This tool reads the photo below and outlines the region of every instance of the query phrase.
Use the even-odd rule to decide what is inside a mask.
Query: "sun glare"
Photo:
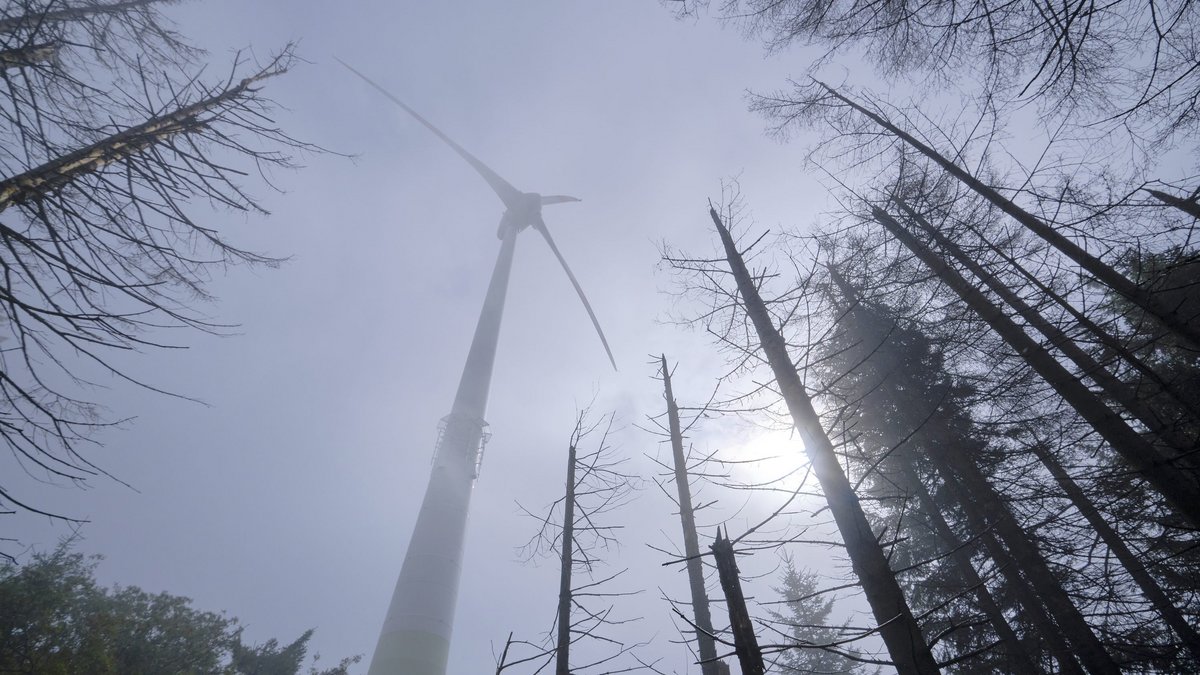
[[[798,433],[791,429],[773,430],[762,430],[750,428],[741,437],[746,440],[740,444],[735,441],[727,445],[728,452],[723,453],[725,460],[731,463],[730,469],[734,477],[743,482],[755,484],[768,484],[772,487],[788,490],[794,489],[807,472],[809,462],[804,450],[804,445]]]

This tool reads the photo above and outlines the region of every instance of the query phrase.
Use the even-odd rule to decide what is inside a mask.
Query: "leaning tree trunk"
[[[872,215],[949,286],[982,318],[1143,477],[1161,493],[1192,526],[1200,528],[1200,492],[1194,482],[1181,475],[1155,448],[1068,371],[1038,343],[1031,338],[957,271],[951,268],[935,253],[919,241],[888,213],[873,206]]]
[[[571,618],[574,529],[576,446],[571,444],[569,450],[563,520],[559,600],[557,614],[556,661],[556,675],[570,675],[569,657]]]
[[[76,21],[98,15],[111,14],[119,14],[160,3],[165,3],[170,0],[127,0],[108,3],[92,2],[74,7],[65,7],[61,9],[50,9],[35,14],[7,17],[0,19],[0,34],[10,33],[19,29],[43,24]]]
[[[202,118],[205,113],[253,92],[256,83],[282,72],[279,68],[269,67],[210,97],[155,117],[17,175],[0,181],[0,213],[15,204],[38,200],[78,178],[167,141],[174,136],[203,128],[209,121]]]
[[[689,478],[683,444],[678,408],[673,395],[670,372],[664,354],[661,358],[661,369],[663,378],[673,459],[685,553],[702,675],[718,675],[719,671],[715,646],[709,601],[706,593],[703,566],[699,550],[697,533],[689,484]]]
[[[845,545],[854,570],[870,605],[881,635],[897,670],[903,675],[911,673],[931,674],[941,672],[889,564],[883,548],[871,528],[856,494],[839,463],[832,444],[825,432],[786,347],[786,342],[775,327],[750,274],[729,233],[715,209],[710,209],[710,214],[721,238],[727,259],[741,295],[745,311],[751,320],[796,428],[802,438],[807,453]]]
[[[989,241],[972,228],[989,250],[999,256],[1014,270],[1037,288],[1039,292],[1068,313],[1074,321],[1092,334],[1107,351],[1130,365],[1171,399],[1174,404],[1182,407],[1195,422],[1200,423],[1200,403],[1191,398],[1172,381],[1167,379],[1129,348],[1124,341],[1093,321],[1061,295],[1055,291],[998,246]]]
[[[1089,377],[1110,397],[1130,412],[1156,436],[1175,450],[1168,455],[1178,468],[1196,448],[1196,439],[1181,433],[1174,425],[1164,422],[1148,404],[1133,391],[1129,384],[1121,381],[1083,349],[1057,326],[1050,322],[1026,302],[1006,284],[995,277],[902,199],[894,198],[894,202],[951,257],[958,261],[1010,306],[1030,325],[1036,329],[1055,347],[1080,369],[1082,375]]]
[[[1196,218],[1200,218],[1200,204],[1194,199],[1182,199],[1160,191],[1146,188],[1146,191],[1165,204],[1172,206]]]
[[[1058,232],[1053,228],[959,166],[954,162],[879,115],[823,83],[816,82],[832,96],[870,119],[891,134],[900,139],[937,164],[944,170],[1073,260],[1101,282],[1160,320],[1168,329],[1196,345],[1200,345],[1200,331],[1195,322],[1196,317],[1181,317],[1174,308],[1164,305],[1154,294],[1139,286],[1110,266]]]

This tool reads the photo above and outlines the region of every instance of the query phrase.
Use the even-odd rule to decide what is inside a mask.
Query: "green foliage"
[[[770,612],[777,628],[785,633],[798,646],[782,653],[775,662],[780,672],[787,674],[810,673],[860,673],[859,663],[840,652],[857,657],[858,653],[844,645],[834,645],[847,637],[842,628],[828,626],[827,622],[834,603],[833,599],[819,594],[819,576],[806,569],[797,570],[792,561],[788,560],[781,580],[782,586],[775,589],[785,600],[786,612]]]
[[[7,563],[0,568],[0,673],[124,675],[156,674],[299,675],[312,629],[282,648],[275,638],[258,647],[243,647],[238,619],[193,608],[190,599],[165,593],[152,594],[135,587],[100,588],[93,575],[98,558],[88,558],[63,546],[22,566]],[[358,656],[327,670],[308,669],[309,675],[345,675]]]

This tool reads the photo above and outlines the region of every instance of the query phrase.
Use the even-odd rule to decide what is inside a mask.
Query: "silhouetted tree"
[[[829,62],[848,64],[864,57],[875,64],[878,74],[890,80],[904,80],[933,89],[951,85],[983,98],[1039,102],[1043,116],[1053,121],[1083,116],[1086,122],[1120,122],[1142,137],[1158,141],[1185,140],[1196,132],[1200,116],[1200,52],[1197,47],[1200,13],[1186,0],[1117,1],[1109,3],[1082,2],[1060,5],[1020,2],[1001,5],[950,0],[927,3],[875,5],[843,1],[794,0],[666,0],[686,14],[713,3],[718,16],[759,37],[773,53],[794,45],[822,48],[809,71]]]
[[[597,668],[614,669],[618,660],[630,671],[645,670],[656,672],[653,665],[642,662],[635,651],[646,643],[626,644],[605,632],[638,619],[620,617],[613,604],[599,605],[637,592],[610,590],[611,582],[623,576],[627,569],[609,573],[602,554],[620,546],[618,532],[624,526],[612,524],[606,519],[627,502],[637,486],[637,478],[623,470],[624,459],[619,458],[608,442],[613,418],[611,414],[595,422],[589,421],[587,409],[577,415],[568,445],[563,497],[555,500],[542,516],[524,511],[541,523],[539,530],[524,547],[525,555],[555,557],[559,564],[558,599],[554,627],[543,644],[509,638],[497,664],[497,673],[522,664],[537,665],[539,671],[553,661],[557,675],[588,672]],[[577,656],[580,642],[600,645],[596,650],[585,650],[583,659]],[[521,655],[512,651],[513,645],[522,649]]]
[[[820,586],[818,575],[808,570],[797,569],[793,560],[788,559],[785,564],[779,587],[775,589],[783,598],[783,611],[770,611],[776,628],[795,643],[795,647],[782,652],[774,661],[780,672],[795,675],[802,673],[852,673],[861,671],[862,665],[832,647],[843,639],[847,631],[828,625],[829,616],[834,606],[834,600],[824,598],[819,594]],[[849,656],[858,656],[852,649]]]
[[[290,46],[262,66],[237,57],[224,78],[202,78],[201,52],[185,43],[159,11],[166,0],[13,0],[0,15],[0,190],[0,434],[17,464],[37,476],[80,483],[104,472],[82,452],[94,430],[110,423],[87,399],[86,390],[100,376],[112,376],[155,389],[122,371],[111,359],[115,353],[170,346],[154,333],[165,326],[216,332],[224,328],[193,309],[211,273],[234,264],[275,264],[277,260],[235,247],[217,227],[199,218],[208,207],[262,213],[262,207],[241,186],[247,176],[290,164],[287,151],[307,148],[274,126],[271,104],[259,94],[265,80],[287,71],[294,61]],[[14,470],[6,470],[0,482],[0,506],[42,513],[33,498],[13,486]]]
[[[749,359],[763,359],[769,364],[775,383],[798,433],[845,546],[855,574],[872,609],[878,631],[896,668],[902,673],[936,673],[940,669],[889,563],[888,558],[839,460],[833,444],[824,430],[808,393],[767,303],[760,294],[756,278],[749,270],[731,234],[715,209],[710,209],[710,216],[721,239],[723,256],[716,260],[668,258],[669,264],[698,280],[700,290],[711,296],[709,301],[720,307],[720,314],[731,318],[722,339],[732,344]],[[729,287],[720,285],[719,279],[726,276],[733,278]]]
[[[683,433],[679,410],[672,387],[672,376],[664,353],[660,358],[660,372],[663,382],[667,421],[667,430],[672,452],[672,471],[676,485],[675,503],[679,510],[684,546],[683,550],[688,577],[691,603],[698,654],[703,675],[718,675],[719,671],[710,606],[706,590],[704,573],[695,518],[695,508],[692,501],[691,480],[687,457],[684,450]]]

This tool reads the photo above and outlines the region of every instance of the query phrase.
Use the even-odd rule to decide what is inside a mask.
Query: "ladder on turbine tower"
[[[447,429],[451,423],[468,424],[475,426],[474,433],[478,433],[479,443],[474,452],[474,458],[469,458],[472,466],[472,477],[477,479],[479,477],[483,459],[484,450],[492,435],[489,430],[490,426],[486,421],[476,418],[469,418],[451,413],[439,420],[437,438],[431,460],[431,466],[436,466],[441,455]]]

